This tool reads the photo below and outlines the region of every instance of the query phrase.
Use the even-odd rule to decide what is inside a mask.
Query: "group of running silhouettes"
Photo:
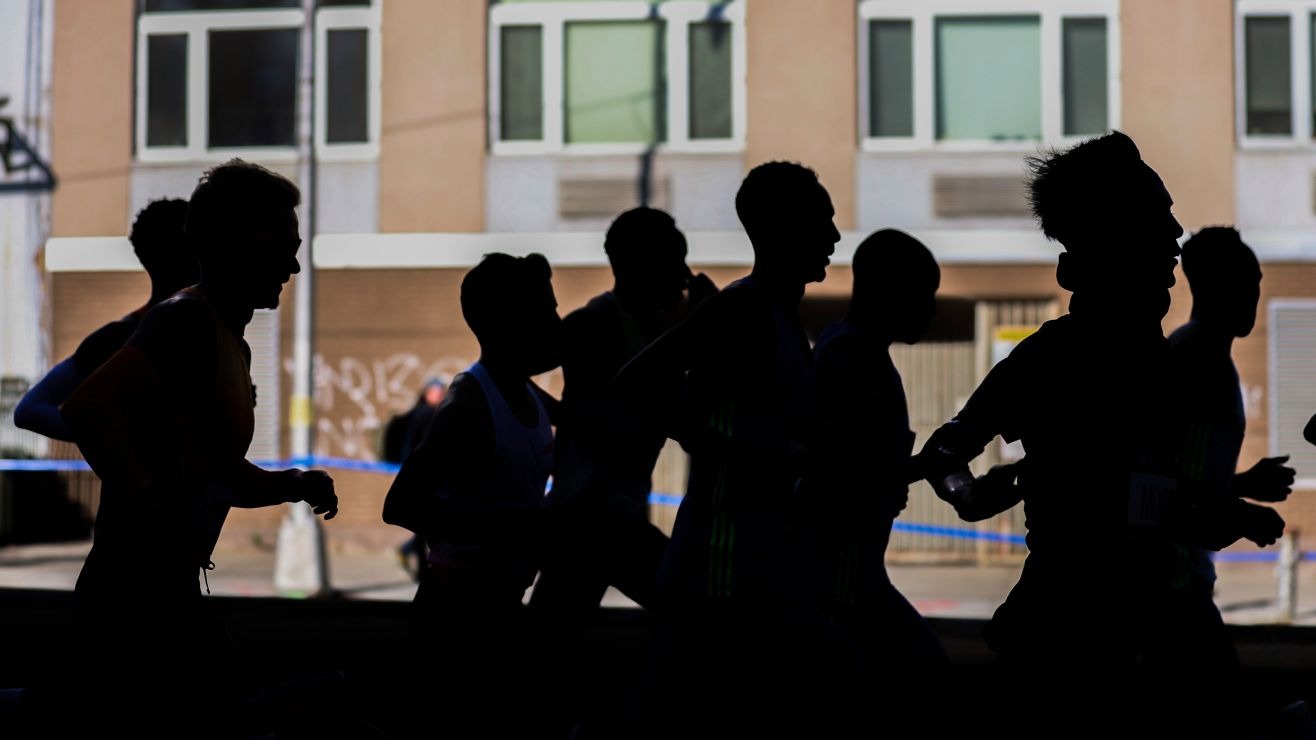
[[[1262,274],[1256,257],[1232,228],[1205,228],[1184,243],[1181,261],[1193,295],[1192,319],[1167,339],[1162,332],[1183,233],[1165,186],[1128,137],[1116,132],[1028,160],[1030,204],[1044,235],[1062,245],[1056,279],[1072,296],[1067,314],[1045,324],[992,369],[958,414],[916,451],[902,381],[889,347],[921,340],[932,322],[941,273],[930,251],[912,235],[888,229],[871,234],[854,252],[850,310],[811,345],[798,313],[807,284],[822,281],[839,237],[829,193],[808,167],[775,161],[750,170],[733,204],[755,253],[751,274],[721,289],[686,265],[687,241],[670,215],[644,206],[618,215],[605,236],[615,286],[561,319],[545,257],[489,254],[462,279],[461,310],[480,347],[480,359],[452,381],[387,494],[382,519],[416,533],[428,552],[415,600],[405,693],[433,716],[425,731],[435,737],[922,737],[973,726],[958,713],[941,642],[886,576],[884,549],[913,482],[923,480],[966,521],[978,521],[1024,504],[1029,554],[1018,582],[987,628],[998,669],[973,689],[1016,717],[1011,729],[1028,737],[1248,737],[1260,720],[1243,709],[1240,663],[1213,600],[1212,552],[1242,539],[1269,546],[1283,534],[1284,520],[1268,505],[1288,496],[1295,473],[1276,457],[1236,474],[1246,419],[1230,346],[1253,329]],[[246,461],[256,400],[243,333],[255,310],[273,308],[298,264],[297,187],[271,171],[236,159],[205,173],[189,201],[155,201],[139,214],[130,238],[153,283],[148,305],[98,331],[27,394],[15,417],[19,424],[76,444],[103,483],[93,545],[76,586],[79,637],[85,644],[77,682],[51,695],[95,709],[63,721],[182,737],[166,716],[143,720],[142,692],[157,706],[202,707],[214,720],[197,732],[223,734],[256,692],[221,640],[197,638],[224,634],[206,610],[200,583],[228,509],[305,501],[328,520],[339,506],[330,476],[318,471],[265,471]],[[581,687],[557,682],[611,585],[657,616],[643,677],[611,711],[596,711]],[[689,482],[670,539],[648,521],[652,469],[669,438],[690,453]],[[968,466],[997,437],[1022,442],[1026,457],[975,477]],[[565,380],[559,401],[531,381],[560,366]]]

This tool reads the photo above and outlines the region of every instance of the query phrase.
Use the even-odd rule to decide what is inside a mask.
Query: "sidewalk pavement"
[[[891,580],[925,616],[989,618],[1018,578],[1017,565],[906,565],[890,565]],[[0,588],[72,589],[90,542],[0,547]],[[411,601],[416,587],[393,551],[330,553],[330,581],[347,599]],[[1241,624],[1275,622],[1276,577],[1274,564],[1266,563],[1218,563],[1217,601],[1227,621]],[[274,553],[248,548],[215,553],[216,568],[207,574],[211,594],[231,596],[278,596],[273,584]],[[1316,625],[1316,563],[1304,563],[1299,569],[1297,624]],[[633,607],[634,603],[615,590],[610,590],[604,600],[606,606]]]

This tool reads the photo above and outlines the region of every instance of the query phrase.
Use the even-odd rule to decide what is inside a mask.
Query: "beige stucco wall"
[[[1188,230],[1235,220],[1234,163],[1233,13],[1231,0],[1122,0],[1122,128],[1136,140],[1146,160],[1160,172],[1176,202],[1175,212]]]
[[[466,232],[483,230],[483,211],[486,104],[486,30],[488,7],[486,0],[389,0],[382,9],[382,83],[379,227],[381,232]]]
[[[854,227],[856,124],[856,7],[853,2],[784,0],[753,0],[746,8],[748,78],[747,85],[748,126],[745,159],[747,169],[770,159],[797,160],[814,168],[832,196],[840,229]]]
[[[134,3],[130,0],[59,0],[55,5],[52,95],[52,163],[60,184],[53,195],[52,236],[116,235],[126,233],[128,222],[129,181],[132,156]]]

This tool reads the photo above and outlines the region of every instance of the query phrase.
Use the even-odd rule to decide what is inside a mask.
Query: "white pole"
[[[1296,528],[1286,532],[1280,541],[1280,547],[1277,563],[1277,623],[1292,623],[1297,615],[1298,567],[1301,560],[1300,533]]]
[[[293,388],[289,409],[291,453],[298,465],[303,466],[312,453],[313,289],[314,268],[312,251],[315,232],[316,168],[314,145],[315,137],[315,0],[302,0],[305,17],[302,29],[298,106],[298,138],[300,151],[298,181],[302,195],[302,226],[303,244],[298,258],[303,267],[294,284],[294,357]],[[305,502],[290,503],[278,533],[274,579],[276,589],[281,593],[319,595],[330,592],[328,564],[323,533],[320,523]]]

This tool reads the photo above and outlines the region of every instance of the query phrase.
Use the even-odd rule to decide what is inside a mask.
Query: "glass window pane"
[[[1316,43],[1313,42],[1311,52],[1311,67],[1312,73],[1310,78],[1313,91],[1316,91]],[[1312,135],[1316,139],[1316,93],[1311,96],[1312,107]],[[1316,39],[1316,12],[1309,18],[1311,26],[1309,30],[1311,34],[1309,38]]]
[[[295,141],[295,120],[299,29],[211,31],[209,35],[209,70],[208,147],[226,147],[294,146]]]
[[[506,26],[501,29],[500,92],[500,136],[503,141],[543,139],[542,46],[542,26]]]
[[[580,22],[567,24],[565,38],[565,139],[570,143],[629,142],[651,143],[663,140],[665,111],[660,91],[663,48],[661,26],[653,21],[621,21],[617,22]]]
[[[199,10],[226,10],[249,9],[288,8],[296,9],[301,7],[301,0],[144,0],[144,12],[173,12]]]
[[[147,74],[146,105],[146,146],[187,146],[187,73],[188,41],[187,34],[149,35],[146,53]]]
[[[1029,140],[1041,137],[1040,19],[1035,16],[985,17],[943,18],[936,20],[936,103],[937,137],[943,139],[1000,140]]]
[[[1249,135],[1264,134],[1292,135],[1292,111],[1290,21],[1288,17],[1247,17],[1245,21],[1246,130]]]
[[[911,21],[872,21],[869,25],[869,108],[870,122],[868,135],[874,137],[907,137],[913,135],[913,92],[912,25]]]
[[[1104,133],[1108,127],[1107,21],[1103,18],[1070,18],[1063,21],[1063,86],[1064,134],[1072,136]]]
[[[327,32],[326,139],[328,143],[367,142],[369,138],[368,121],[368,31],[364,29],[332,29]]]
[[[368,6],[372,5],[372,0],[316,0],[316,7],[336,7],[359,6]]]
[[[689,135],[691,139],[727,139],[733,136],[732,115],[732,31],[730,22],[702,22],[689,25]]]

